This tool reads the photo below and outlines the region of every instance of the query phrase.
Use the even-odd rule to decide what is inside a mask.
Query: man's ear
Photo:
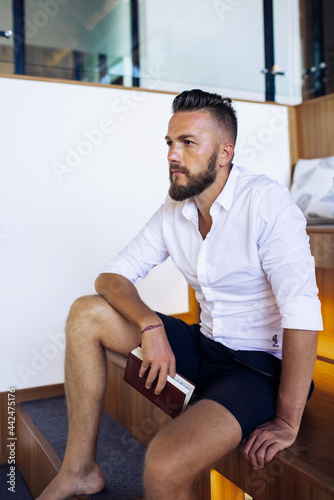
[[[222,168],[223,167],[231,163],[234,155],[234,146],[230,143],[224,143],[220,152],[219,157],[219,164]]]

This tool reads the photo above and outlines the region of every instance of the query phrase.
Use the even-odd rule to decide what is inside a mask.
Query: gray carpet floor
[[[107,477],[107,483],[105,489],[98,494],[90,496],[91,500],[136,500],[143,497],[142,474],[144,459],[146,448],[125,429],[103,411],[98,442],[97,461]],[[22,403],[29,415],[61,459],[63,459],[66,446],[68,425],[65,398],[60,397]]]

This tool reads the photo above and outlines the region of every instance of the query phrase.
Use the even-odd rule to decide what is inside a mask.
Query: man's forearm
[[[276,416],[273,420],[258,427],[243,444],[242,453],[255,469],[263,468],[266,463],[270,462],[277,452],[291,446],[294,442],[297,436],[308,395],[315,365],[317,344],[317,332],[298,330],[289,330],[285,329],[283,336],[282,372],[276,408]]]
[[[102,296],[121,314],[127,319],[133,323],[138,325],[141,330],[151,323],[160,323],[160,319],[141,299],[134,285],[127,279],[121,275],[109,273],[104,273],[99,275],[95,283],[95,288],[97,293]]]
[[[97,293],[104,297],[110,304],[115,309],[124,317],[131,322],[138,325],[138,333],[149,325],[155,324],[161,324],[161,320],[157,314],[153,311],[141,300],[137,291],[133,284],[128,280],[120,275],[108,273],[104,273],[97,278],[95,286]],[[175,377],[175,358],[171,348],[164,328],[160,327],[153,330],[147,330],[141,337],[143,360],[139,374],[140,378],[149,370],[145,385],[149,389],[158,376],[158,381],[155,390],[155,394],[160,394],[166,383],[168,373],[171,377]]]
[[[286,421],[289,425],[295,429],[299,429],[301,419],[303,414],[313,375],[316,357],[318,332],[299,330],[291,330],[285,329],[283,336],[282,372],[276,409],[276,416]]]

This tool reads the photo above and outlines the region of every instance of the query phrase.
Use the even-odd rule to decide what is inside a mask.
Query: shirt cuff
[[[127,267],[126,263],[122,263],[111,262],[107,264],[100,270],[100,274],[105,273],[111,273],[120,275],[126,278],[132,283],[134,284],[136,282],[138,275],[134,276],[133,270],[132,269]]]
[[[319,299],[313,299],[311,300],[305,300],[291,303],[280,306],[280,311],[282,318],[282,328],[315,331],[323,330],[323,325],[321,313],[321,305]]]

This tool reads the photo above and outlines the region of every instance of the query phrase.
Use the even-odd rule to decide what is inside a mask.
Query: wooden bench
[[[213,469],[221,474],[239,488],[257,500],[325,500],[334,499],[334,400],[333,396],[334,380],[334,364],[318,360],[314,378],[316,387],[305,411],[299,435],[294,445],[288,449],[278,453],[276,457],[264,470],[254,471],[240,453],[239,447],[213,465]],[[147,445],[160,429],[171,419],[122,380],[125,363],[124,357],[108,353],[109,380],[104,409],[142,442]],[[198,485],[201,500],[211,500],[210,483],[210,471],[206,471]],[[223,495],[224,500],[235,500],[235,496]]]

